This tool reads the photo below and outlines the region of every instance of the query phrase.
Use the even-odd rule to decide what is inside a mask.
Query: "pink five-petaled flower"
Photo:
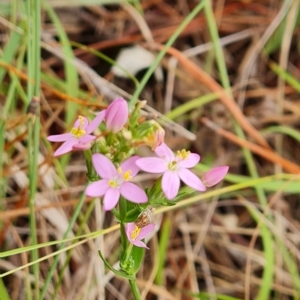
[[[225,176],[227,173],[229,169],[229,167],[227,166],[222,166],[211,169],[202,176],[202,180],[204,184],[206,187],[210,187],[215,185],[219,183]]]
[[[170,148],[163,142],[160,146],[155,149],[155,153],[159,156],[157,157],[147,157],[138,159],[136,163],[140,169],[146,172],[153,173],[163,173],[162,180],[162,189],[167,199],[171,200],[175,198],[178,193],[180,185],[180,179],[187,185],[194,189],[198,191],[205,191],[206,187],[198,177],[188,169],[194,167],[198,163],[200,159],[199,155],[195,153],[191,153],[185,150],[177,151],[176,157]]]
[[[128,119],[128,105],[126,101],[122,98],[118,98],[112,102],[107,108],[105,111],[105,119],[107,130],[112,132],[115,133],[121,130],[123,126],[124,126]]]
[[[63,134],[55,135],[51,135],[46,138],[52,142],[65,142],[55,151],[54,155],[55,157],[72,151],[73,150],[85,150],[91,147],[91,142],[95,140],[97,136],[90,135],[99,125],[102,121],[106,112],[102,111],[97,115],[91,123],[89,123],[87,117],[79,116],[74,125],[71,132]]]
[[[142,228],[140,228],[133,222],[131,223],[127,223],[125,226],[126,234],[128,239],[130,243],[138,247],[141,247],[149,249],[144,242],[140,241],[143,239],[151,232],[154,230],[155,226],[156,225],[151,223]]]
[[[102,179],[92,183],[86,188],[86,195],[92,197],[100,197],[104,195],[104,210],[108,211],[115,207],[121,195],[128,200],[135,203],[144,203],[148,201],[148,198],[145,192],[139,187],[133,183],[129,182],[140,170],[135,163],[139,156],[133,156],[123,162],[117,170],[114,165],[107,157],[101,154],[94,154],[92,157],[93,166],[98,174]]]

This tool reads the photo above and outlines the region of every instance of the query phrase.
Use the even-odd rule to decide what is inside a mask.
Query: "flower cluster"
[[[121,222],[126,223],[125,232],[129,243],[138,247],[148,248],[142,240],[154,230],[155,226],[144,208],[147,202],[150,208],[154,201],[151,190],[147,192],[132,181],[139,171],[161,174],[160,184],[161,196],[168,200],[175,200],[179,193],[181,181],[195,191],[203,192],[208,187],[216,185],[224,178],[228,171],[228,166],[223,166],[212,169],[203,175],[202,180],[190,170],[200,162],[200,156],[196,153],[192,153],[183,149],[175,154],[164,142],[164,131],[160,125],[154,121],[142,123],[139,120],[139,106],[129,114],[128,104],[124,99],[118,98],[104,110],[97,114],[93,121],[89,122],[85,117],[79,116],[72,129],[69,133],[49,136],[48,141],[64,143],[55,151],[54,156],[58,156],[76,150],[92,151],[91,161],[89,163],[93,165],[94,170],[97,174],[98,178],[88,185],[85,192],[88,197],[103,197],[104,211],[112,211],[116,215],[116,209],[121,197],[130,203],[133,212],[137,209],[141,209],[142,213],[136,217],[134,222],[125,216]],[[135,145],[148,144],[157,156],[141,157],[135,155]],[[107,142],[104,146],[100,142],[96,151],[93,146],[97,141],[97,136],[92,134],[103,122]],[[148,209],[151,215],[154,210]],[[120,219],[120,213],[115,216]],[[118,155],[119,159],[113,159]]]
[[[121,130],[127,121],[128,117],[128,106],[126,100],[119,98],[110,104],[107,109],[100,112],[90,124],[86,118],[80,115],[74,124],[71,132],[63,134],[57,135],[51,135],[46,138],[52,142],[65,142],[55,151],[54,156],[56,157],[65,154],[74,150],[86,150],[91,148],[93,142],[96,138],[96,136],[90,134],[97,129],[102,121],[105,120],[107,132],[108,131],[115,133]]]

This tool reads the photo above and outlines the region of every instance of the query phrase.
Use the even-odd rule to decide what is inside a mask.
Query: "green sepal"
[[[133,128],[134,130],[137,127],[138,123],[138,119],[140,118],[141,114],[141,102],[137,102],[134,107],[134,108],[130,114],[129,122],[128,123],[130,131],[134,132]]]
[[[104,155],[107,155],[105,154],[109,153],[109,149],[107,145],[106,146],[106,141],[104,140],[98,140],[95,142],[94,143],[92,147],[92,150],[93,154],[96,153],[100,153]]]
[[[120,265],[121,269],[125,271],[126,273],[131,275],[135,275],[138,271],[139,270],[143,260],[145,249],[141,247],[137,247],[131,244],[130,243],[128,247],[126,250],[121,256],[120,261]]]
[[[99,249],[98,253],[100,257],[103,261],[107,268],[113,272],[115,274],[123,278],[129,279],[130,280],[134,280],[135,278],[135,276],[130,274],[128,274],[125,272],[121,270],[117,270],[112,267],[106,260],[103,256],[100,250]]]

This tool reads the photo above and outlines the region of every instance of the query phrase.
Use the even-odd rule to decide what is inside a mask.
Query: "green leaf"
[[[114,269],[107,261],[102,254],[100,250],[99,249],[98,253],[100,257],[109,270],[110,270],[115,274],[119,276],[130,280],[134,280],[136,278],[134,277],[136,276],[127,274],[123,271]]]
[[[142,263],[144,257],[145,249],[145,248],[134,246],[133,247],[131,254],[134,261],[132,273],[135,274],[137,273]]]
[[[137,207],[135,207],[127,212],[126,216],[124,220],[125,223],[135,222],[136,221],[138,217],[141,212],[140,208],[136,206]]]

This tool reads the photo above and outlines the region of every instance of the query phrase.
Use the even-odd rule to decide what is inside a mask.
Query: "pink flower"
[[[155,149],[155,153],[159,156],[157,157],[151,157],[141,158],[136,161],[137,166],[142,170],[146,172],[153,173],[163,173],[162,180],[162,189],[166,197],[170,200],[175,198],[178,193],[180,185],[180,179],[187,185],[196,190],[201,191],[205,191],[206,187],[198,177],[188,169],[194,167],[198,163],[200,159],[199,155],[185,150],[177,151],[176,157],[168,146],[164,143]]]
[[[99,125],[102,121],[106,112],[102,111],[95,118],[90,124],[87,118],[82,116],[79,116],[75,123],[73,128],[72,128],[71,132],[63,134],[55,135],[51,135],[46,138],[52,142],[65,142],[55,151],[54,155],[55,157],[72,151],[73,150],[85,150],[91,148],[91,142],[97,138],[91,134]]]
[[[143,239],[150,233],[154,230],[155,226],[155,224],[149,224],[142,228],[140,228],[133,222],[131,223],[127,223],[125,226],[126,234],[128,239],[130,243],[138,247],[141,247],[149,249],[144,242],[140,241]]]
[[[107,130],[112,132],[115,133],[121,130],[125,123],[127,122],[128,118],[128,105],[126,101],[122,98],[119,98],[115,100],[107,107],[105,115],[105,119]]]
[[[116,169],[113,163],[105,156],[101,154],[94,154],[92,157],[92,161],[95,169],[98,174],[102,179],[98,181],[91,183],[87,188],[85,192],[87,196],[94,197],[99,197],[104,196],[104,210],[108,211],[115,207],[121,195],[126,199],[132,202],[137,203],[144,203],[148,201],[148,198],[145,192],[141,188],[134,184],[129,181],[138,173],[139,169],[135,163],[139,156],[134,156],[128,159],[122,163],[118,169]]]
[[[210,187],[215,185],[221,181],[225,176],[227,173],[229,169],[229,167],[227,166],[221,166],[212,169],[205,173],[204,174],[202,178],[202,180],[204,184],[206,187]]]

